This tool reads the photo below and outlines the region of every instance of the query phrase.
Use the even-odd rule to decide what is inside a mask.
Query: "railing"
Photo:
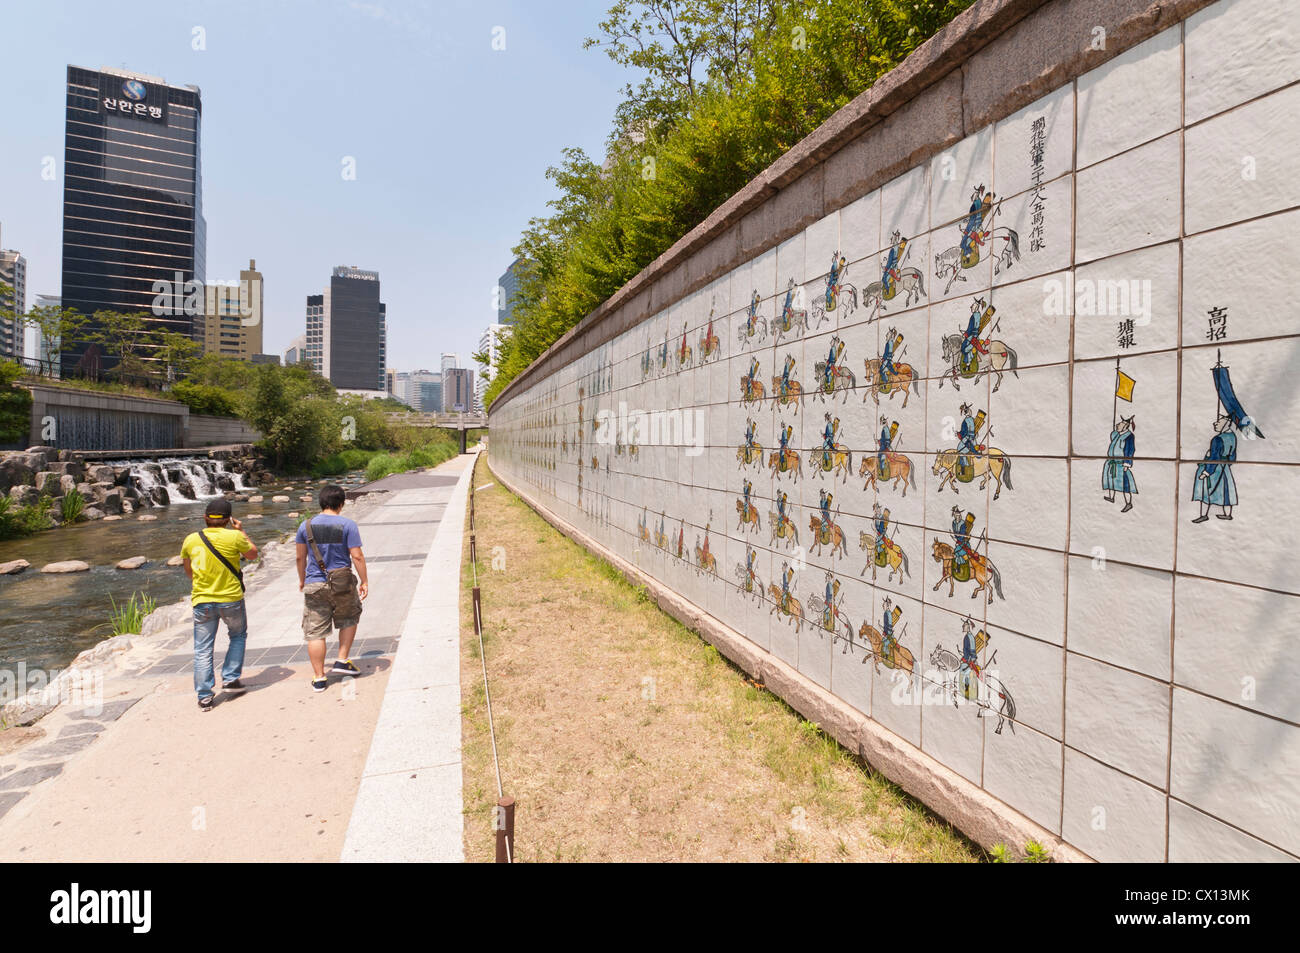
[[[484,429],[488,427],[486,414],[478,413],[413,413],[391,413],[387,415],[391,422],[423,427],[435,427],[460,430],[473,429]]]

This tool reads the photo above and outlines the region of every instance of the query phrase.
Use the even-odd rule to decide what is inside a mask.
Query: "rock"
[[[152,505],[161,506],[169,505],[170,501],[169,491],[163,486],[154,486],[149,491],[149,499]]]
[[[291,512],[286,515],[290,518],[298,518],[300,514],[297,512]]]
[[[159,518],[155,515],[149,514],[143,514],[137,517],[137,521],[155,521]]]
[[[188,477],[179,482],[177,489],[181,496],[190,500],[197,500],[197,493],[193,483]]]
[[[112,468],[114,475],[114,482],[120,486],[128,486],[130,481],[131,472],[131,468],[127,466],[117,466]]]
[[[166,565],[170,567],[177,567],[183,565],[184,557],[180,555],[175,555],[167,560]]]
[[[252,503],[260,503],[264,501],[264,496],[260,495],[255,495],[248,497],[247,502]]]
[[[259,520],[263,518],[263,514],[248,514],[242,518],[242,521],[253,520]]]
[[[181,469],[173,467],[174,468],[167,468],[166,473],[167,479],[169,483],[178,484],[186,476]]]
[[[96,484],[108,484],[115,485],[118,477],[117,469],[109,465],[96,465],[90,466],[87,470],[87,476],[89,481]]]
[[[12,575],[20,573],[30,567],[30,563],[23,559],[9,561],[0,564],[0,575]]]
[[[124,504],[123,494],[121,488],[113,487],[104,493],[99,502],[102,508],[106,514],[119,514],[123,512]]]
[[[143,556],[136,556],[122,560],[117,563],[115,568],[119,570],[134,570],[140,568],[148,562],[147,558]]]
[[[83,482],[75,486],[74,491],[82,496],[84,502],[89,503],[94,503],[100,501],[92,484]]]
[[[135,505],[129,500],[122,500],[122,513],[125,515],[129,515],[133,513],[135,509]]]
[[[33,483],[38,492],[47,492],[54,495],[59,489],[61,475],[51,471],[40,471],[34,475]]]
[[[233,502],[248,502],[250,499],[250,495],[245,493],[235,493],[232,499]]]
[[[300,502],[311,502],[313,498],[309,495],[304,495],[299,497]]]
[[[277,495],[272,498],[272,503],[281,503],[290,501],[290,497],[283,495]]]
[[[77,492],[77,488],[78,484],[76,478],[71,475],[65,474],[59,477],[58,482],[59,489],[58,494],[61,497],[66,496],[71,493]]]
[[[120,515],[107,515],[103,517],[103,521],[107,522],[110,521],[120,521],[123,517]]]
[[[49,563],[42,567],[41,573],[56,574],[79,572],[87,571],[91,568],[89,564],[85,562],[77,560],[69,560]]]
[[[30,452],[0,454],[0,490],[7,492],[14,486],[33,484],[37,473],[47,468],[44,456]]]
[[[102,520],[106,514],[101,508],[91,506],[84,509],[80,517],[81,520],[89,521]]]
[[[35,503],[39,498],[39,493],[35,487],[30,485],[18,485],[10,488],[8,492],[9,498],[14,501],[14,505],[21,506],[29,505]]]
[[[216,484],[219,489],[226,492],[233,492],[237,489],[234,481],[228,474],[223,473],[216,475]]]

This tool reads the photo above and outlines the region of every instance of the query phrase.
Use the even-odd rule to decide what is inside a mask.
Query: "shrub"
[[[218,385],[206,384],[186,380],[174,384],[171,389],[171,397],[186,404],[193,413],[215,416],[230,417],[237,417],[239,413],[238,402],[234,393]]]
[[[25,442],[29,433],[32,398],[30,392],[24,388],[14,386],[14,382],[23,372],[21,365],[11,361],[1,361],[0,366],[0,444]]]
[[[30,535],[50,527],[48,512],[50,505],[49,497],[43,495],[36,503],[25,506],[16,506],[11,498],[0,495],[0,539],[8,539]]]

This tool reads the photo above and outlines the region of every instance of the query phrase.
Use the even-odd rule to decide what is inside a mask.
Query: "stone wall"
[[[112,394],[72,388],[33,384],[27,385],[33,395],[30,442],[62,449],[87,450],[127,450],[183,447],[189,413],[188,407],[176,401]]]
[[[491,409],[491,465],[504,482],[578,539],[652,585],[661,602],[835,735],[986,844],[1035,830],[1062,855],[1109,861],[1300,859],[1299,575],[1279,526],[1300,524],[1300,443],[1284,429],[1300,404],[1300,341],[1290,305],[1300,286],[1300,155],[1293,146],[1300,99],[1300,18],[1276,0],[1005,0],[977,4],[759,177],[567,335],[503,392]]]
[[[184,447],[199,447],[247,443],[255,443],[261,439],[262,434],[239,419],[195,414],[191,413],[188,417],[188,427],[186,432]]]

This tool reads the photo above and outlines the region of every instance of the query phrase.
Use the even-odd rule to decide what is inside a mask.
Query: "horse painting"
[[[986,557],[979,554],[972,554],[968,561],[971,571],[971,578],[978,584],[970,596],[975,599],[982,591],[987,593],[987,602],[992,603],[995,590],[998,597],[1006,600],[1002,590],[1000,573],[994,564]],[[953,572],[954,551],[952,546],[937,539],[932,544],[933,559],[942,565],[942,575],[932,588],[936,592],[945,580],[949,583],[949,597],[953,596],[955,579]]]

